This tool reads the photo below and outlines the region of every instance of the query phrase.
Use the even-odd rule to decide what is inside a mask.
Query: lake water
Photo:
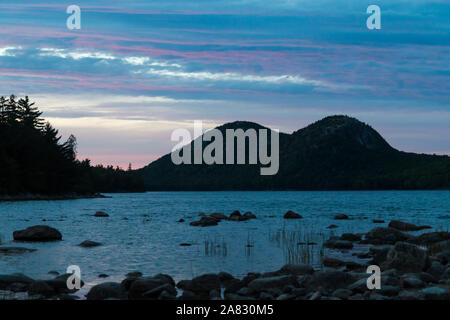
[[[0,233],[3,246],[20,246],[39,250],[15,256],[0,256],[0,274],[19,272],[35,278],[50,278],[49,271],[54,270],[63,273],[69,265],[80,265],[83,280],[87,283],[85,290],[91,285],[105,281],[121,281],[126,273],[138,270],[147,275],[166,273],[178,280],[191,278],[204,273],[225,271],[242,278],[248,272],[274,271],[288,262],[305,262],[320,268],[322,256],[335,256],[350,260],[355,260],[351,253],[322,248],[321,243],[332,235],[339,235],[346,232],[366,232],[377,226],[385,226],[390,220],[395,219],[433,227],[432,231],[448,231],[450,224],[450,191],[354,191],[350,192],[158,192],[134,194],[110,194],[111,198],[52,201],[0,202]],[[44,224],[61,230],[63,241],[48,243],[17,243],[11,240],[13,231],[40,224]],[[188,222],[199,219],[198,213],[220,212],[229,215],[233,210],[252,211],[258,218],[242,222],[222,221],[218,226],[206,227],[191,227]],[[303,220],[288,220],[281,218],[288,209],[302,214]],[[103,246],[92,248],[83,248],[76,245],[85,240],[101,242]],[[352,220],[333,220],[333,216],[340,213],[346,213]],[[104,211],[111,215],[107,218],[92,217],[96,211]],[[386,224],[373,224],[372,219],[386,220]],[[356,251],[368,251],[363,245],[355,247]],[[97,278],[102,272],[111,276],[106,279]],[[297,243],[314,242],[318,244],[309,246]],[[338,225],[337,229],[326,229],[331,224]],[[182,223],[176,222],[182,218],[187,221]],[[192,246],[179,246],[189,242]]]

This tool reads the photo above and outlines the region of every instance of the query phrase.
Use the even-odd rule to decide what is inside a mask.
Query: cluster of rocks
[[[67,280],[72,275],[68,274],[59,275],[52,279],[46,280],[36,280],[19,273],[14,274],[6,275],[0,275],[0,290],[4,292],[19,293],[27,293],[29,299],[49,299],[72,300],[78,299],[78,296],[73,295],[78,289],[69,290],[67,286]],[[80,287],[84,286],[83,280]]]
[[[177,283],[168,275],[160,274],[150,277],[144,276],[140,273],[129,274],[121,283],[107,282],[93,287],[86,297],[90,299],[140,299],[215,300],[378,300],[390,299],[399,300],[450,300],[450,232],[431,232],[416,236],[405,233],[397,229],[405,230],[404,225],[395,222],[386,228],[376,228],[365,234],[355,234],[347,233],[331,239],[324,244],[328,248],[350,250],[355,242],[371,244],[369,251],[357,256],[367,259],[367,263],[359,263],[352,261],[343,261],[328,256],[323,259],[324,269],[315,271],[311,266],[289,264],[274,272],[261,273],[248,273],[243,279],[238,279],[227,273],[205,274],[190,280],[183,280]],[[368,289],[367,281],[371,274],[366,273],[368,265],[377,264],[381,271],[381,289]],[[417,229],[407,225],[408,230]]]
[[[200,227],[213,226],[218,225],[219,222],[223,220],[232,221],[244,221],[257,218],[254,214],[250,212],[246,212],[242,215],[238,210],[234,210],[229,217],[221,213],[212,213],[208,215],[202,213],[200,214],[201,218],[200,220],[191,222],[190,225],[193,226],[202,226]]]

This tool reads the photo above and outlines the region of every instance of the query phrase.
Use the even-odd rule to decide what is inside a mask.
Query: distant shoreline
[[[91,199],[92,198],[112,198],[99,193],[91,194],[79,194],[71,193],[69,194],[53,195],[31,194],[9,195],[0,195],[0,202],[11,202],[26,201],[30,201],[63,200]]]

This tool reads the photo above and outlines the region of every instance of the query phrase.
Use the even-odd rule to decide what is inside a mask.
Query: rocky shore
[[[70,193],[68,194],[49,195],[35,194],[30,194],[26,194],[12,195],[0,195],[0,202],[9,201],[28,201],[51,200],[71,200],[80,199],[101,198],[108,198],[108,196],[103,195],[99,193],[85,194]]]
[[[365,234],[356,234],[346,233],[328,240],[322,245],[333,250],[352,250],[355,244],[368,244],[368,252],[353,254],[367,262],[344,261],[331,257],[323,257],[323,268],[316,270],[309,265],[295,264],[288,264],[275,271],[263,273],[248,273],[244,278],[238,279],[228,273],[206,274],[187,280],[183,280],[176,283],[170,275],[160,274],[149,276],[136,272],[128,273],[121,282],[106,282],[93,286],[85,296],[89,300],[119,299],[204,300],[378,300],[390,299],[397,300],[450,300],[450,233],[445,231],[423,233],[417,236],[407,232],[431,228],[427,226],[417,226],[399,221],[391,221],[387,227],[377,227]],[[69,274],[59,275],[50,280],[34,280],[22,274],[0,275],[0,299],[80,299],[74,294],[76,290],[68,290],[66,283]],[[57,241],[63,237],[57,230],[46,226],[36,226],[14,232],[14,239],[24,241]],[[378,265],[381,270],[381,289],[368,289],[367,280],[372,274],[367,272],[368,265]],[[255,219],[254,215],[241,215],[236,212],[229,217],[212,214],[206,219],[235,219],[239,221],[243,219]],[[88,240],[79,245],[87,247],[100,244]],[[302,218],[289,213],[287,218]],[[342,216],[335,219],[346,219]],[[13,251],[19,248],[10,247]]]

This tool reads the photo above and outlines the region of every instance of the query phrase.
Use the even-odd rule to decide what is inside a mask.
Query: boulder
[[[341,288],[336,290],[332,293],[332,296],[336,297],[343,300],[347,300],[352,294],[352,291],[347,289]]]
[[[79,244],[79,246],[84,247],[93,247],[100,246],[101,244],[101,243],[93,241],[87,240],[83,241],[83,242]]]
[[[338,228],[338,226],[333,224],[331,225],[330,225],[326,228],[329,229],[333,229]]]
[[[177,291],[174,286],[168,283],[166,283],[162,285],[143,293],[143,297],[146,298],[151,299],[155,299],[159,297],[165,292],[166,293],[162,296],[166,299],[169,299],[173,297],[176,297],[177,293]]]
[[[13,232],[13,236],[14,240],[18,241],[41,242],[55,241],[62,240],[62,236],[60,232],[56,229],[43,225],[39,225],[30,227],[26,229]]]
[[[28,294],[31,295],[40,295],[46,297],[50,297],[56,294],[55,290],[45,281],[40,280],[36,280],[31,283],[28,288]]]
[[[58,293],[73,293],[79,290],[75,289],[68,289],[67,285],[67,281],[70,276],[72,276],[72,274],[66,274],[68,273],[57,276],[53,279],[44,281],[50,286]],[[84,286],[84,282],[80,279],[80,286],[82,287]]]
[[[335,216],[334,219],[335,220],[347,220],[350,218],[345,214],[339,214]]]
[[[269,289],[274,288],[282,288],[286,285],[295,283],[295,277],[294,277],[290,275],[282,275],[282,276],[259,278],[255,279],[248,284],[248,287],[254,291],[259,292]]]
[[[323,243],[324,247],[335,249],[352,249],[353,247],[353,243],[349,241],[336,239],[330,239]]]
[[[304,284],[306,288],[312,290],[321,287],[327,290],[331,290],[330,293],[337,289],[346,287],[355,281],[354,277],[349,274],[345,272],[332,270],[321,271],[315,272],[311,278],[307,279]]]
[[[364,242],[365,243],[377,245],[388,244],[394,244],[399,241],[405,241],[409,240],[413,238],[411,235],[405,234],[398,230],[390,228],[377,227],[366,234]]]
[[[301,215],[290,210],[286,212],[283,217],[285,219],[299,219],[303,217]]]
[[[372,259],[369,263],[379,265],[386,260],[387,255],[389,251],[393,246],[394,245],[382,245],[378,246],[373,246],[369,248],[369,253],[372,257]]]
[[[19,273],[14,273],[16,274],[6,275],[0,275],[0,290],[7,290],[11,287],[10,286],[16,283],[24,284],[23,288],[27,288],[34,280],[24,275]]]
[[[109,214],[106,213],[102,211],[98,211],[93,215],[96,217],[109,217]]]
[[[425,283],[417,277],[411,276],[409,276],[403,279],[403,287],[409,289],[416,289],[425,287]]]
[[[438,261],[433,261],[429,267],[426,271],[434,277],[438,279],[440,279],[445,270],[445,267]]]
[[[374,223],[385,223],[385,221],[383,220],[379,220],[375,219],[371,221]]]
[[[397,220],[393,220],[389,223],[388,227],[396,229],[402,231],[416,231],[425,229],[429,229],[432,227],[428,226],[417,226],[413,224],[408,223],[399,221]]]
[[[164,275],[158,275],[151,277],[141,277],[133,280],[130,285],[128,295],[129,299],[145,299],[144,294],[148,292],[165,284],[174,285],[173,279],[168,276]],[[122,281],[122,287],[126,287]]]
[[[214,274],[205,274],[192,279],[193,280],[186,280],[180,281],[177,285],[177,287],[183,290],[187,290],[196,293],[200,293],[209,294],[210,291],[216,289],[220,289],[221,285],[220,279],[218,275]]]
[[[425,288],[420,291],[425,295],[425,299],[432,300],[446,300],[450,299],[450,292],[438,286],[435,286],[431,287]]]
[[[110,282],[107,282],[96,285],[91,288],[89,292],[86,296],[87,300],[95,300],[116,299],[126,299],[127,295],[124,289],[120,283]]]
[[[408,242],[414,243],[415,244],[427,246],[433,244],[440,242],[445,241],[450,239],[450,233],[448,232],[443,231],[441,232],[437,232],[425,233],[417,237],[409,239]]]
[[[426,251],[412,244],[404,242],[397,242],[389,251],[387,255],[386,260],[382,265],[382,269],[386,270],[389,269],[394,268],[402,273],[411,272],[420,272],[424,270],[428,263],[428,256]]]

